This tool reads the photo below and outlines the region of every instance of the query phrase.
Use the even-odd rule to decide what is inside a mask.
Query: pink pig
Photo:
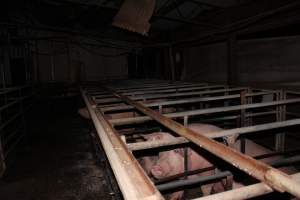
[[[151,175],[152,175],[151,172],[152,167],[155,165],[159,157],[158,158],[158,154],[157,156],[146,156],[138,159],[142,167],[146,173],[146,174]],[[156,132],[149,134],[145,134],[141,136],[148,141],[152,141],[165,139],[165,136],[168,135],[169,135],[169,133],[163,132]]]
[[[156,163],[151,170],[152,175],[156,178],[159,179],[174,175],[179,174],[184,172],[184,158],[183,149],[174,149],[176,150],[167,151],[159,153],[159,158]],[[210,167],[214,165],[206,159],[201,155],[190,149],[188,151],[188,170],[195,170]],[[245,153],[251,157],[273,152],[247,139],[245,141]],[[214,132],[222,130],[221,128],[212,125],[206,124],[192,124],[187,127],[194,131],[205,135]],[[211,194],[212,191],[217,192],[225,191],[223,186],[222,181],[200,186],[204,196]],[[190,176],[187,178],[192,178],[198,176],[207,176],[212,175],[216,172],[214,170],[210,170],[196,175]],[[179,191],[171,194],[170,199],[173,200],[177,200],[182,198],[183,192]],[[162,133],[165,135],[154,138],[157,139],[167,139],[174,138],[174,136],[168,133]],[[278,159],[281,157],[279,156],[265,159],[261,160],[266,162]],[[234,181],[233,188],[243,187],[243,185]],[[280,169],[286,172],[290,172],[295,171],[290,167],[288,168]],[[237,149],[240,146],[240,141],[237,141],[233,148]]]
[[[184,171],[184,156],[183,149],[174,149],[176,150],[167,151],[159,153],[159,158],[156,165],[155,164],[151,170],[152,175],[156,178],[159,179],[170,176],[185,172]],[[194,151],[190,149],[188,151],[188,162],[189,170],[194,170],[213,166],[209,161]],[[207,124],[192,124],[187,127],[197,132],[201,131],[201,133],[206,134],[217,131],[222,130],[215,126]],[[204,195],[210,195],[211,189],[218,190],[221,183],[212,184],[206,185],[201,186],[201,189]],[[171,194],[170,199],[174,200],[182,198],[183,192],[179,191]],[[214,170],[201,173],[197,175],[191,176],[188,178],[192,178],[196,176],[208,176],[214,174]],[[165,139],[165,140],[174,138],[174,136],[168,133],[164,133],[164,136],[157,137],[156,139]]]
[[[78,109],[78,114],[82,117],[86,119],[91,119],[88,109],[85,107]]]

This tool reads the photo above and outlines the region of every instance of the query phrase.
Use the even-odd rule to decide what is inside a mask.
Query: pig
[[[159,179],[170,176],[185,172],[184,171],[184,153],[183,149],[174,149],[176,150],[167,151],[159,153],[159,157],[155,165],[151,168],[151,173],[155,178]],[[194,170],[214,166],[202,156],[190,149],[188,149],[188,156],[189,160],[188,162],[189,170]],[[212,125],[206,124],[192,124],[187,127],[197,132],[201,131],[201,133],[206,134],[222,130],[218,127]],[[212,189],[217,190],[221,187],[221,183],[212,184],[206,185],[201,186],[201,189],[204,195],[208,195]],[[184,192],[180,191],[171,194],[170,197],[171,200],[181,199]],[[157,137],[153,138],[158,140],[162,139],[167,140],[175,137],[169,133],[164,133],[163,137],[161,134]],[[190,176],[189,179],[197,176],[208,176],[214,174],[214,170],[201,173],[197,175]]]
[[[85,119],[91,119],[88,109],[85,107],[78,109],[78,114]]]
[[[159,157],[157,156],[159,155],[154,155],[150,156],[146,156],[138,159],[140,164],[144,170],[146,174],[150,176],[152,175],[151,172],[152,167],[155,165]],[[170,133],[162,132],[156,132],[149,134],[145,134],[141,135],[146,141],[150,141],[161,140],[165,138],[162,138]]]
[[[159,157],[155,165],[151,168],[151,173],[155,178],[159,179],[174,175],[179,174],[184,172],[184,153],[183,149],[174,149],[176,150],[167,151],[159,153]],[[201,155],[194,151],[188,148],[188,170],[195,170],[210,167],[214,165],[208,160],[204,158],[204,155]],[[273,152],[267,149],[262,146],[255,143],[250,140],[246,139],[245,142],[245,153],[251,157]],[[222,130],[221,128],[212,125],[206,124],[192,124],[187,127],[196,132],[206,135],[210,133]],[[201,186],[201,190],[204,196],[212,193],[210,192],[221,192],[225,189],[223,186],[222,181],[217,182]],[[170,197],[171,200],[177,200],[182,198],[183,192],[179,191],[171,194]],[[187,177],[192,178],[198,176],[206,176],[213,175],[216,171],[212,170],[195,175]],[[167,139],[174,138],[174,136],[165,132],[163,136],[156,137],[153,139]],[[267,162],[281,158],[277,156],[263,159],[262,162]],[[281,168],[281,170],[288,173],[296,170],[290,167],[288,168]],[[243,183],[233,182],[233,188],[243,187]],[[240,141],[237,141],[233,146],[234,149],[239,149]]]
[[[109,119],[113,119],[126,118],[133,117],[139,115],[135,112],[121,112],[123,113],[118,113],[106,114],[106,117]],[[88,109],[86,107],[78,109],[78,114],[85,119],[91,119]]]

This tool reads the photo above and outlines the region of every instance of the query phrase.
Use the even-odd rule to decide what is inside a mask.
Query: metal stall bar
[[[162,89],[160,88],[156,90],[151,90],[135,91],[121,93],[124,95],[136,95],[156,93],[162,93],[175,92],[188,91],[209,89],[218,88],[225,88],[225,86],[223,85],[212,85],[208,86],[193,86],[181,88],[166,89]]]
[[[134,101],[127,97],[119,94],[115,92],[111,89],[107,89],[110,91],[117,97],[121,99],[125,102],[133,106],[141,112],[147,115],[156,121],[161,124],[180,135],[184,137],[225,161],[257,179],[265,183],[274,189],[281,192],[288,192],[299,198],[300,196],[300,184],[295,181],[288,175],[262,162],[256,160],[222,144],[210,139],[202,134],[197,133],[185,127],[179,123],[160,114],[146,107],[139,103]]]
[[[212,108],[197,110],[187,111],[174,113],[164,114],[164,116],[170,118],[174,118],[188,116],[193,116],[207,114],[211,114],[223,112],[237,111],[243,109],[251,109],[258,108],[267,107],[285,104],[299,103],[300,102],[300,98],[297,98],[293,99],[285,100],[274,102],[257,103],[253,104],[247,104],[235,106],[221,107]],[[141,123],[152,120],[152,118],[148,116],[142,116],[140,117],[125,118],[119,119],[114,119],[110,120],[111,123],[115,125],[123,125],[135,123]]]
[[[229,176],[232,176],[232,173],[229,171],[223,171],[225,172],[220,172],[213,175],[207,176],[201,176],[194,179],[190,179],[178,180],[166,183],[160,184],[155,187],[157,187],[159,191],[163,191],[168,190],[175,189],[179,187],[187,186],[197,184],[206,183],[210,181],[214,181],[220,179],[225,178]]]
[[[192,200],[237,200],[248,199],[260,196],[266,194],[268,194],[274,191],[275,190],[267,185],[268,184],[262,183],[258,183],[256,184],[255,184],[232,190],[223,192],[216,194],[212,194],[212,195],[194,199]],[[298,182],[300,182],[300,173],[296,173],[296,174],[291,175],[292,179]]]
[[[172,83],[174,84],[167,83],[163,83],[148,85],[141,85],[140,83],[136,83],[140,85],[141,86],[132,88],[127,87],[116,89],[119,92],[124,92],[139,91],[156,90],[167,89],[178,88],[182,88],[196,86],[208,86],[208,84],[206,83]],[[94,95],[95,94],[100,93],[102,92],[99,92],[97,87],[95,88],[87,88],[87,92],[88,92]]]
[[[155,90],[142,90],[142,91],[126,92],[121,94],[130,96],[128,95],[134,96],[141,95],[158,94],[162,94],[175,92],[175,93],[187,91],[192,91],[205,90],[214,89],[219,88],[217,89],[224,88],[224,86],[204,86],[198,87],[192,86],[190,87],[179,88],[171,89],[165,89],[159,88]],[[108,98],[112,98],[113,96],[112,94],[102,93],[101,94],[95,93],[88,93],[90,94],[97,97],[98,99],[101,98],[101,99]]]
[[[238,134],[239,135],[268,130],[279,128],[287,127],[291,126],[300,125],[300,119],[293,119],[291,120],[283,121],[264,124],[232,129],[219,131],[210,133],[207,137],[212,138],[228,137],[234,135]],[[165,140],[153,141],[149,141],[134,143],[130,143],[126,144],[131,151],[140,150],[154,148],[172,145],[182,144],[187,143],[190,141],[183,137],[176,137],[176,138]]]
[[[192,83],[179,83],[175,84],[165,84],[167,85],[162,84],[158,84],[150,86],[143,86],[143,85],[139,87],[133,88],[131,88],[117,89],[118,92],[129,92],[133,90],[134,91],[154,90],[166,89],[177,88],[182,88],[194,86],[206,86],[209,84],[203,83],[194,84]]]
[[[28,98],[32,97],[32,90],[29,85],[24,85],[26,86],[8,88],[1,90],[0,94],[1,98],[3,96],[4,100],[0,108],[0,121],[2,117],[0,125],[0,178],[2,174],[3,176],[4,171],[7,167],[7,163],[5,163],[10,152],[15,149],[16,145],[24,138],[26,131],[26,125],[24,115],[26,111],[30,105],[26,105],[24,101]],[[16,121],[19,117],[22,119],[22,125],[18,124],[14,126],[14,130],[6,131],[5,128],[12,123]],[[8,117],[6,117],[4,121],[3,111],[6,111],[10,109],[13,110]],[[27,94],[27,89],[30,89],[30,94]],[[22,132],[20,132],[20,128],[24,128]],[[26,92],[27,96],[24,95],[23,92]],[[12,108],[17,108],[16,110]]]
[[[228,171],[219,172],[215,174],[206,176],[202,176],[192,179],[186,180],[178,179],[184,176],[184,174],[197,174],[198,171],[201,171],[199,170],[195,170],[193,171],[188,171],[181,174],[174,175],[170,177],[165,178],[165,181],[161,183],[156,184],[156,187],[161,191],[175,189],[181,187],[198,184],[203,184],[203,183],[217,180],[232,176],[232,172]],[[300,156],[292,156],[294,157],[285,158],[277,160],[270,162],[266,163],[274,167],[286,166],[300,161]],[[209,167],[210,170],[215,169],[214,167]],[[206,168],[202,169],[202,170],[206,170],[204,169]],[[257,159],[256,157],[253,158]]]
[[[221,100],[225,100],[232,99],[240,98],[240,94],[233,94],[235,95],[220,96],[208,97],[204,97],[190,98],[178,100],[172,100],[159,102],[151,103],[142,103],[143,105],[147,107],[164,106],[179,105],[192,103],[205,102]],[[120,105],[116,106],[113,106],[101,108],[102,113],[103,112],[112,111],[118,111],[134,109],[134,107],[129,105]],[[268,92],[255,92],[246,94],[246,97],[262,96],[264,95],[273,94],[277,92],[275,91],[270,91]]]
[[[95,109],[94,104],[91,100],[87,95],[85,91],[81,90],[81,93],[86,104],[96,129],[113,171],[121,191],[125,199],[130,200],[162,200],[163,198],[150,180],[146,175],[141,167],[130,151],[126,147],[111,125],[107,121],[102,113]]]
[[[157,94],[136,96],[131,98],[133,100],[146,100],[153,99],[166,98],[173,97],[192,96],[205,95],[210,94],[214,94],[228,92],[238,92],[247,88],[231,88],[229,89],[211,90],[206,91],[194,92],[172,93],[174,94]],[[93,97],[95,100],[96,104],[112,103],[121,102],[121,100],[116,98],[109,98],[100,100],[98,99],[102,97],[94,96]]]

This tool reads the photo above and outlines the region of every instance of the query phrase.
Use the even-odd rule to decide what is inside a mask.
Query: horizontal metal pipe
[[[189,171],[171,176],[161,179],[157,180],[156,179],[154,183],[157,184],[155,185],[163,183],[168,182],[179,179],[179,178],[197,174],[202,173],[208,171],[214,170],[216,168],[215,166],[211,166],[211,167],[204,168],[195,170]],[[289,165],[299,161],[300,159],[298,156],[294,156],[294,157],[285,158],[270,162],[266,162],[269,164],[273,166],[273,167],[277,167],[285,165]],[[280,155],[289,153],[293,151],[289,151],[285,152],[277,152],[266,154],[261,155],[253,157],[256,159],[262,159]],[[299,151],[300,150],[296,151],[299,152]]]
[[[216,180],[224,178],[232,175],[231,172],[227,171],[223,171],[225,172],[220,172],[216,174],[209,176],[200,176],[196,178],[191,179],[187,179],[175,181],[158,185],[156,185],[157,189],[162,192],[163,191],[175,189],[181,187],[193,185],[198,184],[202,184],[207,182]]]
[[[228,191],[203,197],[194,199],[192,200],[239,200],[248,199],[256,197],[273,192],[274,190],[266,184],[264,183],[258,183],[256,184],[255,184],[236,189],[235,189]],[[292,179],[298,182],[300,182],[300,173],[296,173],[296,174],[291,175]]]
[[[195,92],[198,91],[206,90],[210,89],[214,89],[218,88],[218,89],[226,87],[221,85],[219,86],[208,86],[194,87],[196,86],[180,88],[170,89],[164,89],[160,88],[156,90],[147,90],[131,92],[122,93],[123,95],[130,96],[130,95],[135,97],[133,98],[138,98],[139,96],[144,95],[157,94],[155,95],[161,94],[166,95],[166,93],[171,93],[171,92],[175,93],[191,91]],[[112,94],[100,94],[102,95],[95,94],[91,94],[95,96],[96,96],[97,99],[105,99],[105,103],[106,102],[110,99],[114,99]],[[98,101],[99,103],[102,101]]]
[[[180,105],[184,104],[193,103],[207,102],[219,100],[226,100],[231,99],[240,98],[240,94],[235,94],[233,95],[229,95],[209,97],[204,97],[190,98],[178,100],[165,100],[160,102],[150,103],[145,103],[141,102],[144,106],[148,107],[163,106]],[[120,111],[132,109],[135,107],[127,105],[124,105],[120,106],[114,106],[103,108],[101,108],[102,113],[103,112],[112,111]],[[270,91],[266,92],[258,92],[250,93],[246,94],[246,97],[262,96],[264,95],[273,94],[277,92],[275,91]]]
[[[133,96],[146,94],[164,93],[176,92],[189,91],[194,91],[207,89],[224,88],[227,86],[221,85],[210,85],[208,86],[192,86],[181,88],[164,89],[160,88],[156,90],[149,90],[126,92],[120,94],[128,96],[130,95]]]
[[[203,83],[196,84],[188,83],[184,83],[178,84],[180,83],[173,84],[169,84],[159,83],[161,84],[150,85],[146,86],[142,85],[138,87],[132,88],[127,88],[115,89],[119,92],[129,92],[133,91],[154,90],[168,89],[177,88],[181,88],[193,86],[204,86],[208,84],[201,84]]]
[[[300,155],[296,155],[298,156],[287,157],[289,158],[285,158],[278,160],[274,160],[276,161],[269,162],[269,164],[275,167],[280,167],[288,165],[299,162],[300,160]]]
[[[258,125],[245,127],[226,130],[219,131],[217,132],[213,132],[207,135],[207,137],[211,138],[215,138],[226,137],[238,134],[239,135],[267,130],[286,127],[291,126],[300,125],[300,119],[292,119],[294,120],[289,120],[277,122],[269,123]],[[148,141],[136,143],[131,143],[127,144],[128,148],[133,151],[138,150],[148,149],[161,147],[166,146],[182,144],[190,142],[185,138],[183,137],[177,137],[175,138],[166,140],[152,141]]]
[[[204,109],[188,111],[180,112],[165,114],[163,115],[169,118],[175,118],[187,116],[196,116],[206,114],[211,114],[223,112],[238,111],[238,110],[249,109],[260,108],[274,106],[281,105],[285,105],[289,104],[298,103],[300,102],[300,98],[294,98],[296,99],[291,99],[272,102],[259,103],[249,104],[240,105],[234,106],[220,107]],[[134,123],[141,123],[152,120],[151,117],[147,116],[143,116],[141,117],[134,117],[130,118],[114,119],[110,120],[111,123],[115,125],[122,125]]]
[[[212,167],[208,167],[195,170],[189,171],[184,172],[179,174],[174,175],[163,178],[162,179],[154,180],[154,182],[156,185],[168,182],[179,179],[179,178],[186,177],[188,176],[197,174],[209,171],[216,169],[216,167],[214,166],[210,166]]]
[[[236,115],[232,116],[220,117],[214,118],[201,120],[201,123],[204,123],[217,122],[231,120],[235,120],[241,117],[239,116],[241,115]],[[247,113],[246,116],[247,118],[263,116],[269,115],[273,115],[276,114],[276,111],[266,111],[268,112],[252,113]]]
[[[263,163],[241,153],[226,146],[204,136],[203,133],[197,133],[170,119],[161,115],[158,113],[144,106],[139,103],[134,101],[127,97],[111,91],[117,97],[121,99],[125,102],[137,108],[141,112],[149,116],[159,123],[170,129],[181,136],[186,138],[218,157],[241,170],[261,181],[264,182],[278,191],[282,192],[286,191],[296,196],[296,197],[300,197],[300,184],[295,181],[291,179],[291,177],[284,173]]]
[[[165,98],[174,97],[191,96],[195,96],[202,95],[213,94],[229,92],[238,92],[246,89],[241,87],[242,88],[238,88],[222,89],[212,90],[196,92],[186,92],[170,94],[165,94],[147,95],[143,95],[130,98],[133,100],[145,100],[154,99]],[[96,103],[109,103],[120,102],[120,100],[115,98],[101,99],[100,101],[97,96],[94,96],[95,100],[96,98]]]
[[[144,87],[146,86],[142,86],[135,88],[131,88],[117,89],[118,92],[125,92],[136,91],[153,90],[169,89],[176,88],[181,88],[195,86],[205,86],[209,84],[203,83],[192,84],[190,83],[179,83],[177,84],[160,84]]]

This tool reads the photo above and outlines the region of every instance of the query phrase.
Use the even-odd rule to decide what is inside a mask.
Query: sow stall
[[[107,84],[91,84],[82,86],[81,92],[101,143],[124,199],[164,199],[163,195],[167,191],[183,190],[185,186],[194,186],[199,189],[199,185],[222,179],[226,180],[226,187],[227,191],[202,197],[200,191],[196,199],[244,199],[258,196],[276,191],[288,193],[299,198],[300,194],[299,173],[287,175],[274,167],[292,164],[299,162],[299,149],[288,146],[287,138],[291,136],[295,137],[297,130],[292,128],[296,128],[300,123],[299,115],[297,106],[300,102],[300,93],[280,90],[268,90],[245,87],[233,87],[225,85],[212,85],[205,83],[172,82],[156,80],[128,80]],[[255,178],[259,182],[237,189],[232,189],[232,182],[234,174],[230,170],[218,171],[211,176],[188,179],[188,175],[197,174],[209,169],[201,169],[193,171],[188,171],[187,150],[191,145],[195,145],[206,150],[230,165]],[[185,172],[171,177],[167,177],[162,180],[156,180],[148,176],[138,162],[138,158],[147,155],[147,152],[156,151],[164,151],[177,148],[182,145],[185,150]],[[258,138],[264,141],[268,141],[269,147],[275,152],[253,158],[243,154],[245,147],[244,141],[246,137],[254,140]],[[224,130],[209,134],[209,138],[202,134],[198,134],[185,127],[192,123],[204,123],[215,124]],[[179,136],[171,140],[149,141],[140,140],[140,135],[162,130],[174,133]],[[283,155],[283,159],[267,164],[258,160],[262,158],[276,155]],[[240,151],[236,151],[229,147],[238,139],[242,141]],[[185,189],[186,194],[189,189]]]

